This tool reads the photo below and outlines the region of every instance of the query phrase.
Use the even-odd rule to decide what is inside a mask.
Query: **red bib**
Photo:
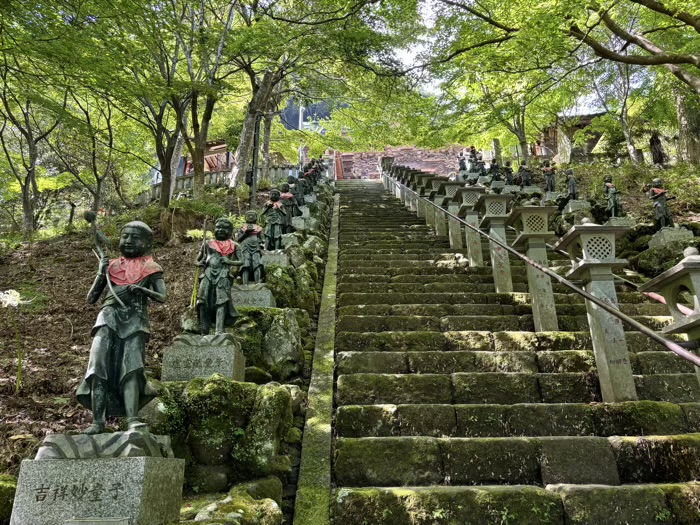
[[[118,286],[136,284],[140,282],[148,276],[156,273],[163,272],[162,267],[155,262],[151,256],[136,258],[129,258],[121,257],[117,259],[111,259],[109,266],[109,275],[112,282]]]
[[[211,239],[209,243],[209,247],[218,252],[223,256],[227,256],[235,252],[235,243],[230,239],[223,241],[219,241],[215,239]]]

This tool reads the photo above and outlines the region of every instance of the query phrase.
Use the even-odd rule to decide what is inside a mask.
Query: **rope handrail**
[[[554,272],[547,267],[543,266],[516,250],[500,239],[492,236],[478,228],[469,224],[461,218],[428,199],[422,196],[415,191],[393,179],[385,174],[384,176],[397,187],[401,187],[415,195],[459,222],[471,230],[486,238],[491,242],[501,247],[510,253],[536,269],[552,278],[607,312],[664,347],[696,366],[700,366],[700,358],[676,343],[660,335],[646,326],[620,311],[616,308],[579,287],[572,282]]]

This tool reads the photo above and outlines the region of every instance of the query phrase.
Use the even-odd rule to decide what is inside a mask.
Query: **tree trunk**
[[[32,194],[31,185],[28,180],[30,176],[28,176],[22,188],[23,227],[23,234],[25,239],[29,239],[35,228],[34,215],[34,201]]]
[[[676,105],[679,129],[679,135],[678,154],[679,160],[687,161],[694,164],[700,164],[700,102],[697,97],[689,94],[679,92],[676,96]]]
[[[264,117],[264,128],[262,146],[262,179],[270,179],[270,169],[271,157],[270,153],[271,131],[274,115],[272,112],[267,112]]]
[[[627,106],[623,104],[620,115],[618,119],[619,123],[620,123],[625,140],[628,153],[630,160],[634,165],[639,165],[640,160],[637,154],[637,150],[630,127]]]
[[[96,182],[95,192],[93,194],[93,201],[91,209],[95,211],[99,210],[101,203],[101,199],[104,182],[104,179],[98,178],[97,177]]]
[[[248,106],[241,133],[240,141],[238,146],[234,155],[234,164],[229,183],[230,187],[235,187],[240,186],[245,177],[240,177],[241,173],[245,174],[245,172],[248,167],[252,150],[255,127],[256,114],[265,109],[272,92],[274,76],[272,72],[268,70],[264,74]]]
[[[179,159],[181,155],[184,141],[179,132],[175,130],[167,136],[166,143],[157,148],[161,175],[161,192],[159,205],[164,208],[168,208],[175,188],[176,182],[177,168],[179,165]]]

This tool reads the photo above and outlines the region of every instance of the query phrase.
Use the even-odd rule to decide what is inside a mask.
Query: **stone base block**
[[[611,226],[622,226],[635,227],[636,223],[633,218],[625,217],[613,217],[608,220],[604,225]]]
[[[511,193],[515,194],[520,193],[521,189],[519,185],[505,185],[503,188],[501,193],[504,194]]]
[[[505,182],[501,181],[494,181],[490,183],[490,188],[492,191],[501,190],[505,187]]]
[[[487,185],[490,184],[491,180],[491,177],[489,176],[479,176],[477,180],[477,184],[483,185]]]
[[[294,217],[292,220],[292,226],[298,231],[312,231],[318,229],[318,221],[312,217],[305,219],[301,217]]]
[[[249,285],[236,285],[232,286],[232,298],[235,305],[239,306],[262,307],[276,307],[276,301],[271,291],[263,284],[251,284]]]
[[[305,202],[308,204],[312,204],[316,202],[316,196],[313,194],[309,195],[305,195],[304,198]]]
[[[266,267],[272,264],[278,265],[284,267],[288,267],[290,263],[288,255],[279,251],[264,251],[262,258],[262,264]]]
[[[680,228],[664,227],[653,235],[648,244],[650,248],[666,244],[670,242],[685,242],[692,241],[694,237],[693,233],[689,230],[685,228]]]
[[[245,374],[245,358],[240,345],[230,334],[204,336],[187,334],[178,336],[171,347],[164,352],[161,374],[161,381],[189,381],[196,378],[207,378],[214,374],[220,374],[227,378],[243,382]]]
[[[521,193],[526,194],[533,194],[538,193],[536,194],[544,195],[544,191],[540,187],[534,186],[524,186],[521,191]]]
[[[583,211],[591,209],[591,206],[589,202],[584,200],[570,200],[566,205],[563,211],[565,213],[573,213],[579,211]]]
[[[284,248],[291,246],[296,246],[300,245],[300,240],[299,236],[294,233],[289,234],[282,234],[282,244]]]
[[[544,201],[547,202],[549,201],[556,202],[557,200],[561,195],[559,192],[546,192],[544,197]]]
[[[163,525],[179,521],[185,461],[181,459],[144,457],[130,458],[113,458],[64,460],[26,460],[22,462],[19,479],[10,525],[65,525],[67,520],[86,519],[100,523],[103,518],[120,519],[129,525]]]
[[[307,206],[300,206],[299,209],[301,212],[302,213],[301,218],[306,219],[311,217],[310,210],[311,209]]]

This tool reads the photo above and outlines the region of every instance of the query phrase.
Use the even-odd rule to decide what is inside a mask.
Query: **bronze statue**
[[[257,212],[250,210],[245,213],[246,224],[240,228],[237,241],[241,266],[240,273],[243,285],[247,285],[251,280],[255,283],[262,283],[264,275],[264,268],[262,262],[262,243],[261,238],[263,234],[263,230],[257,223]]]
[[[150,336],[148,310],[149,299],[164,303],[167,297],[162,268],[150,257],[154,236],[147,224],[139,221],[127,223],[121,230],[119,246],[121,257],[112,260],[103,256],[100,261],[98,273],[86,298],[90,304],[96,303],[109,283],[109,290],[91,333],[93,338],[87,370],[84,379],[77,389],[77,400],[93,412],[93,423],[83,432],[87,434],[97,434],[105,431],[106,416],[126,416],[129,429],[146,429],[136,414],[157,395],[147,380],[145,373],[145,348]]]
[[[200,279],[196,302],[202,335],[208,335],[213,319],[215,323],[215,331],[217,335],[224,333],[224,328],[233,324],[238,314],[231,298],[231,288],[234,278],[231,273],[231,267],[242,265],[236,258],[236,245],[231,239],[233,231],[233,223],[227,218],[223,217],[216,220],[215,225],[215,239],[203,243],[197,258],[196,265],[204,269]]]
[[[548,192],[556,192],[556,167],[552,166],[549,160],[545,160],[542,172],[545,178],[546,188],[544,189]]]
[[[521,187],[531,186],[532,182],[532,173],[528,167],[527,163],[524,159],[519,167],[518,174],[518,178],[520,179],[520,183]]]
[[[501,174],[500,167],[497,161],[493,160],[491,163],[486,175],[492,177],[491,181],[501,181]]]
[[[657,230],[666,227],[674,227],[674,222],[668,206],[667,201],[675,199],[677,197],[668,195],[668,191],[663,186],[663,181],[659,177],[652,180],[652,186],[649,192],[649,197],[653,203],[655,225]]]
[[[266,217],[265,235],[266,239],[266,250],[273,250],[282,249],[282,229],[283,225],[286,221],[286,213],[283,202],[280,202],[281,194],[278,189],[272,189],[269,195],[269,199],[265,204],[262,215]]]
[[[619,217],[621,214],[621,207],[619,193],[615,185],[612,181],[614,179],[609,175],[604,177],[604,194],[607,199],[607,210],[610,214],[610,217]]]
[[[286,212],[285,221],[282,227],[283,234],[294,233],[294,228],[292,225],[292,218],[296,216],[301,216],[302,214],[297,204],[295,196],[291,193],[289,184],[285,183],[281,185],[281,194],[280,196]]]
[[[305,205],[305,202],[303,192],[300,188],[298,181],[293,175],[289,175],[287,181],[289,185],[290,191],[295,197],[297,206],[301,206]]]
[[[573,169],[570,168],[566,170],[568,195],[569,200],[578,200],[579,196],[578,187],[577,181],[574,174]]]
[[[513,185],[513,169],[511,163],[511,161],[506,161],[503,170],[506,182],[506,185]]]

